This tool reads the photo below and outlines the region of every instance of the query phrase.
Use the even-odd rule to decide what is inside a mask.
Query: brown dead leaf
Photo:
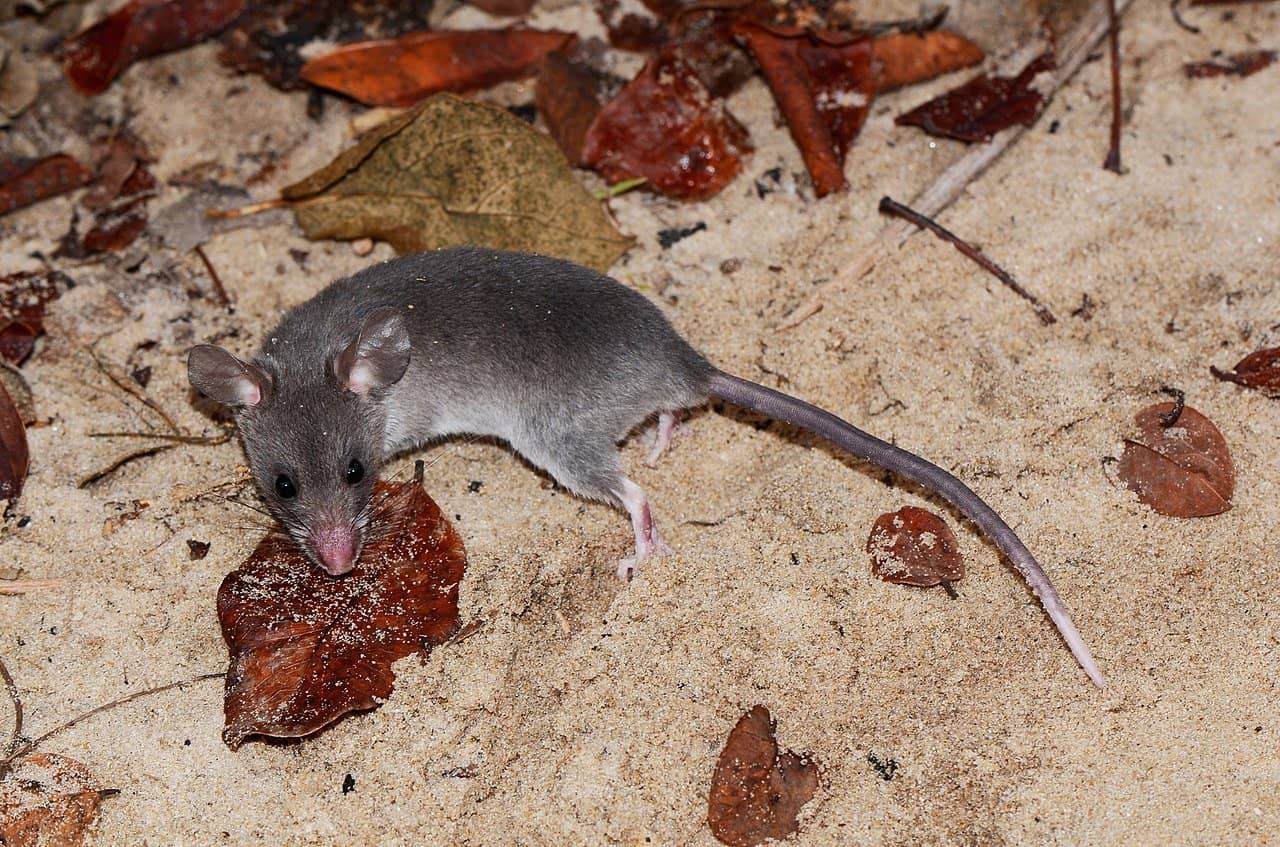
[[[71,759],[54,754],[36,753],[16,761],[0,783],[0,842],[10,847],[77,847],[88,842],[89,832],[97,818],[102,799],[118,792],[102,787],[85,766]]]
[[[1238,362],[1229,373],[1212,366],[1210,371],[1216,378],[1247,387],[1262,389],[1272,396],[1280,395],[1280,347],[1260,350],[1248,355]]]
[[[499,16],[521,16],[528,13],[533,7],[535,0],[467,0],[473,5],[492,15]]]
[[[1017,123],[1029,125],[1039,116],[1044,96],[1031,85],[1038,75],[1054,70],[1056,63],[1052,51],[1040,55],[1015,77],[992,77],[982,74],[966,83],[896,118],[896,124],[917,126],[932,135],[970,142],[985,142],[998,132]]]
[[[928,587],[962,578],[964,574],[963,560],[954,533],[940,517],[922,508],[907,506],[894,513],[882,514],[873,525],[866,546],[871,558],[873,574],[884,581]]]
[[[71,84],[83,94],[96,94],[105,90],[115,78],[135,61],[191,45],[219,31],[237,17],[244,6],[244,0],[133,0],[67,42],[64,48],[64,70]]]
[[[305,557],[287,535],[276,531],[266,537],[241,568],[227,576],[218,593],[218,615],[232,656],[226,686],[224,741],[235,749],[249,736],[298,737],[312,734],[351,712],[376,708],[393,693],[393,661],[444,642],[458,629],[458,587],[466,564],[461,539],[421,485],[421,462],[415,480],[400,484],[378,483],[377,504],[369,541],[354,570],[343,578],[330,577]]]
[[[1175,517],[1211,516],[1228,510],[1234,490],[1235,474],[1228,447],[1220,432],[1212,422],[1190,406],[1185,406],[1174,425],[1166,426],[1161,416],[1172,413],[1175,403],[1161,403],[1143,409],[1134,417],[1140,433],[1134,440],[1126,439],[1124,451],[1119,463],[1118,475],[1141,501],[1162,514]]]
[[[518,29],[445,32],[431,31],[409,33],[398,38],[354,43],[308,61],[301,70],[301,78],[310,83],[345,94],[365,104],[402,107],[412,106],[426,97],[441,91],[463,92],[526,76],[551,52],[568,48],[577,38],[572,33]]]
[[[1208,78],[1222,76],[1248,77],[1268,67],[1277,60],[1277,50],[1254,50],[1231,55],[1219,60],[1211,60],[1184,64],[1185,75],[1190,78]]]
[[[933,30],[926,32],[908,32],[885,35],[872,40],[875,77],[875,90],[877,94],[899,87],[919,82],[974,65],[985,57],[980,47],[959,34],[944,30]]]
[[[601,173],[610,184],[643,176],[656,191],[685,199],[705,199],[721,191],[742,169],[741,158],[752,151],[745,129],[709,91],[687,64],[678,58],[664,55],[650,61],[624,89],[603,107],[587,132],[581,162]]]
[[[589,129],[601,109],[596,78],[587,68],[574,62],[564,52],[556,51],[547,56],[539,71],[535,95],[536,109],[547,125],[549,132],[571,163],[580,163],[584,143]]]
[[[807,754],[798,755],[790,751],[779,751],[768,709],[758,704],[742,717],[732,731],[718,759],[710,788],[707,817],[713,836],[732,847],[753,847],[769,839],[783,839],[798,829],[797,817],[802,806],[811,799],[818,785],[819,764]]]
[[[70,286],[70,279],[59,271],[43,272],[21,272],[0,278],[0,357],[14,364],[19,364],[31,354],[36,339],[43,331],[43,317],[46,304],[57,298],[61,290]]]
[[[21,416],[7,390],[0,384],[0,500],[14,500],[20,495],[28,472],[29,456],[25,428]]]
[[[308,238],[354,239],[369,236],[387,241],[401,253],[468,244],[543,254],[567,259],[604,271],[630,246],[632,240],[619,234],[599,202],[582,188],[554,141],[503,109],[440,93],[369,132],[327,166],[283,190]]]
[[[0,161],[0,216],[43,199],[69,191],[89,183],[93,177],[92,172],[69,155],[57,154],[39,160],[21,159],[9,159]]]

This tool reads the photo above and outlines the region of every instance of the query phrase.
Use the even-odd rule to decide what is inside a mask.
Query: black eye
[[[363,465],[357,460],[353,459],[347,468],[345,477],[347,484],[352,485],[358,484],[364,478],[365,472]]]
[[[277,493],[282,499],[291,499],[297,496],[297,488],[293,480],[287,475],[282,474],[277,477],[274,487]]]

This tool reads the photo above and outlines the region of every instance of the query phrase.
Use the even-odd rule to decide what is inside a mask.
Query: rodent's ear
[[[269,396],[272,384],[270,373],[258,366],[242,361],[222,348],[212,345],[203,344],[192,347],[188,357],[188,374],[190,383],[200,392],[225,405],[236,407],[254,407]]]
[[[384,308],[375,311],[366,319],[356,339],[338,355],[334,363],[334,372],[340,383],[348,390],[361,396],[395,384],[404,374],[409,364],[411,346],[407,327],[403,318],[396,309]]]

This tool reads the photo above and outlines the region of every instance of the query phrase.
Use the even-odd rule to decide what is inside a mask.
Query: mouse
[[[201,393],[232,409],[251,472],[271,512],[312,561],[335,578],[352,571],[364,544],[379,467],[391,456],[436,440],[460,435],[496,437],[572,494],[618,508],[630,516],[636,551],[617,565],[617,576],[627,580],[646,559],[667,551],[645,492],[623,470],[618,445],[647,421],[657,422],[651,463],[669,446],[681,412],[717,400],[804,429],[861,459],[940,495],[997,546],[1026,581],[1081,667],[1099,688],[1106,683],[1050,578],[1018,535],[984,500],[950,472],[800,399],[723,371],[690,345],[646,295],[604,274],[559,258],[476,247],[458,247],[401,256],[338,280],[286,313],[249,362],[216,345],[198,344],[188,352],[188,381]]]

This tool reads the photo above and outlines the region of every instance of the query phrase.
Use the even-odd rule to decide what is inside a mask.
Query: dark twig
[[[959,599],[959,595],[954,588],[950,580],[941,580],[939,583],[951,600]]]
[[[226,443],[233,437],[233,432],[228,431],[216,436],[196,436],[149,432],[96,432],[88,433],[88,437],[95,438],[148,438],[175,444],[207,446],[214,446]]]
[[[83,489],[91,486],[125,465],[134,460],[154,455],[177,446],[173,442],[134,450],[120,456],[104,467],[81,478],[77,483],[78,488]]]
[[[134,701],[141,698],[215,678],[225,678],[225,672],[211,673],[137,692],[101,705],[67,721],[32,740],[19,745],[17,749],[10,751],[3,761],[0,761],[0,775],[9,768],[14,760],[29,753],[48,739],[67,730],[96,715],[114,708]]]
[[[1174,21],[1183,29],[1194,34],[1201,34],[1201,29],[1186,22],[1181,15],[1180,0],[1171,0],[1170,9]]]
[[[96,351],[90,350],[90,355],[96,366],[116,387],[138,400],[162,419],[172,434],[182,434],[182,430],[165,410],[142,389],[130,380],[116,374],[105,361],[100,358]]]
[[[1174,397],[1174,407],[1169,412],[1158,415],[1164,427],[1172,427],[1177,423],[1185,407],[1186,396],[1184,391],[1176,388],[1166,386],[1161,388],[1161,392],[1170,396]]]
[[[1110,136],[1110,146],[1103,167],[1117,174],[1123,174],[1120,151],[1122,115],[1121,100],[1121,87],[1119,41],[1119,23],[1115,0],[1108,0],[1109,34],[1109,44],[1112,91],[1112,118]]]
[[[196,245],[194,250],[204,265],[207,272],[211,279],[214,291],[220,304],[233,314],[235,309],[223,284],[212,263],[201,245]]]
[[[6,758],[5,763],[7,765],[7,759],[17,747],[22,734],[23,726],[23,707],[17,686],[12,676],[4,662],[0,659],[0,675],[3,679],[14,708],[14,725],[10,741],[5,748],[4,754]],[[4,768],[0,766],[0,776],[3,776]]]
[[[943,240],[952,244],[956,249],[993,275],[1020,297],[1024,298],[1034,306],[1037,315],[1041,322],[1047,325],[1055,323],[1056,319],[1050,310],[1033,295],[1025,289],[1005,271],[988,258],[976,247],[960,238],[931,219],[885,196],[880,201],[879,210],[882,214],[886,214],[904,219],[918,226],[929,230]]]

